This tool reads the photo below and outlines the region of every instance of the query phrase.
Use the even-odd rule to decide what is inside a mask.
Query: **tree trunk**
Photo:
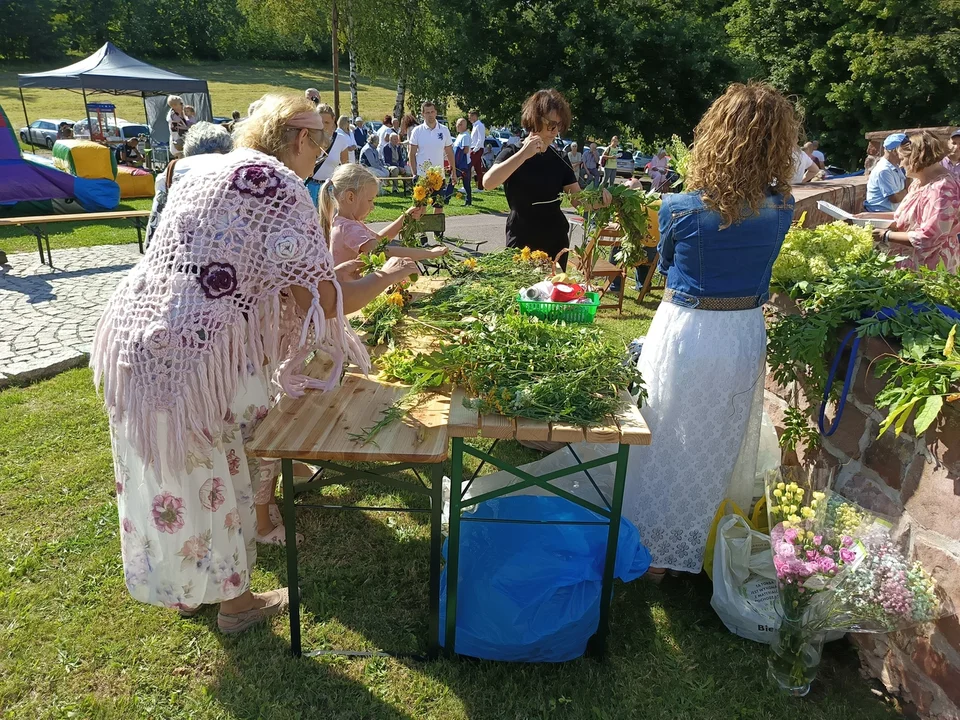
[[[355,118],[360,115],[358,93],[357,64],[356,54],[354,50],[354,26],[352,9],[348,3],[347,28],[347,35],[349,66],[349,79],[351,98],[351,117]]]
[[[394,109],[394,117],[402,118],[404,114],[405,99],[406,91],[406,80],[402,75],[398,80],[396,97]]]

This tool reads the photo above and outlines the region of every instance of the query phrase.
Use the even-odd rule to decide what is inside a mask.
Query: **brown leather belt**
[[[675,292],[669,288],[664,290],[663,301],[694,309],[713,311],[738,311],[759,308],[758,296],[725,298],[709,297],[696,297],[696,305],[693,305],[682,296],[675,297]]]

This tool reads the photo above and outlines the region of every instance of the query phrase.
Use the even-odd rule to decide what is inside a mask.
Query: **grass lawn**
[[[286,617],[232,639],[218,634],[212,609],[191,620],[181,620],[171,611],[134,602],[123,585],[110,448],[105,415],[93,390],[90,370],[73,370],[34,385],[0,392],[0,602],[0,718],[295,718],[491,720],[546,718],[587,720],[781,718],[797,715],[822,720],[875,720],[900,716],[859,677],[857,656],[844,641],[829,645],[820,678],[806,700],[792,700],[777,693],[766,678],[766,648],[728,634],[709,606],[710,584],[704,577],[667,578],[659,588],[640,581],[616,588],[607,661],[580,660],[560,665],[519,665],[465,660],[432,662],[334,657],[292,659],[287,653],[289,633]],[[402,513],[305,513],[299,525],[306,538],[301,554],[306,648],[422,649],[426,631],[429,533],[423,517]],[[644,331],[658,299],[652,296],[642,307],[629,300],[623,321],[605,312],[600,324],[626,340]],[[405,507],[423,501],[370,486],[329,489],[344,501]],[[253,588],[261,590],[287,584],[283,551],[261,548]],[[514,443],[501,443],[495,452],[518,464],[536,455]]]

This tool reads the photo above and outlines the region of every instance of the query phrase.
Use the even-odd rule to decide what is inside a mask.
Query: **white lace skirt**
[[[721,500],[730,496],[742,507],[749,502],[756,466],[762,414],[766,334],[762,309],[726,312],[690,309],[663,302],[655,314],[638,363],[648,391],[648,400],[642,411],[654,438],[650,447],[631,447],[623,514],[637,525],[642,540],[653,556],[652,566],[696,573],[700,572],[709,526]]]

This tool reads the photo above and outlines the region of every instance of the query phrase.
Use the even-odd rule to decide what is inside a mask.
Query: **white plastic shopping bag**
[[[714,588],[711,605],[729,630],[733,633],[752,640],[768,644],[772,642],[779,621],[775,607],[778,592],[769,536],[752,529],[744,517],[730,514],[722,520],[718,528],[713,564],[713,576]]]

